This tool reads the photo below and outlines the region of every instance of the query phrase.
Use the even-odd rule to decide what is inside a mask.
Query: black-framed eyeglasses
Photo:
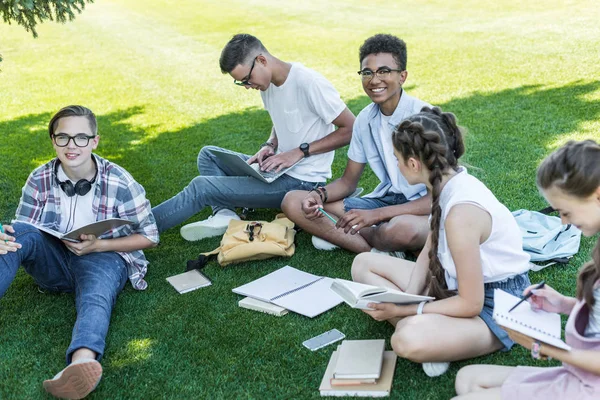
[[[375,75],[381,80],[388,78],[393,71],[398,72],[404,72],[400,69],[394,69],[383,67],[378,69],[374,72],[369,69],[365,69],[357,72],[363,81],[368,81],[372,79]]]
[[[253,69],[255,65],[256,60],[259,55],[257,55],[254,59],[251,66],[250,70],[248,74],[242,81],[236,81],[238,80],[234,79],[234,84],[240,86],[247,86],[251,85],[250,80]]]
[[[70,136],[66,134],[59,134],[53,135],[54,143],[59,147],[67,147],[69,143],[72,139],[77,147],[86,147],[91,139],[95,139],[96,135],[89,136],[84,134],[78,134],[74,136]]]

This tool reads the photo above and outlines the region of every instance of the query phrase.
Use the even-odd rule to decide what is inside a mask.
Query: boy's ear
[[[101,136],[97,135],[93,138],[95,139],[92,139],[93,143],[92,149],[94,149],[94,151],[97,147],[100,139],[100,137]]]
[[[600,202],[600,186],[598,187],[597,188],[595,192],[595,195],[598,201]]]

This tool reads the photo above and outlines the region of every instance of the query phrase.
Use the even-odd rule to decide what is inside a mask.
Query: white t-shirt
[[[59,190],[60,196],[60,212],[62,216],[60,219],[60,232],[64,233],[97,221],[95,221],[94,213],[91,212],[94,198],[94,187],[93,187],[85,196],[76,195],[69,197],[63,190]],[[60,181],[63,182],[70,180],[65,173],[61,165],[59,166],[57,172],[57,176]],[[73,181],[73,185],[77,184]]]
[[[525,272],[529,270],[529,255],[522,250],[522,235],[516,221],[510,212],[481,181],[467,173],[466,169],[461,167],[458,173],[447,182],[440,195],[440,206],[442,210],[438,244],[438,256],[445,271],[446,282],[449,290],[454,290],[458,288],[456,267],[447,243],[445,228],[445,222],[448,214],[454,205],[466,203],[474,205],[488,212],[492,219],[492,228],[488,239],[480,245],[480,256],[484,283],[502,281]]]
[[[267,90],[261,93],[264,106],[269,113],[276,131],[278,142],[278,153],[298,148],[303,143],[310,143],[323,138],[336,129],[332,123],[342,112],[346,106],[336,89],[320,74],[297,63],[292,63],[288,76],[284,83],[279,87],[271,83]],[[306,157],[286,174],[298,179],[311,182],[322,182],[331,177],[331,167],[334,157],[334,151]]]

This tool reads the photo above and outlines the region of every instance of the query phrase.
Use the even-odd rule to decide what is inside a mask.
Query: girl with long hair
[[[570,315],[565,330],[566,342],[573,348],[568,351],[538,342],[527,336],[517,333],[510,333],[518,343],[530,349],[535,346],[532,357],[551,357],[563,362],[563,367],[513,367],[486,365],[472,365],[459,370],[456,380],[457,399],[542,399],[546,400],[563,399],[592,400],[600,398],[600,238],[593,251],[592,260],[584,265],[579,272],[575,298],[562,295],[547,285],[542,289],[535,290],[529,301],[533,308]],[[538,169],[537,184],[543,195],[552,207],[559,212],[563,223],[575,224],[585,236],[591,236],[600,232],[600,145],[590,139],[582,142],[571,141],[545,159]],[[533,289],[528,287],[524,294]]]
[[[397,305],[389,303],[370,304],[371,311],[365,311],[377,320],[387,320],[396,327],[390,343],[399,356],[421,363],[427,375],[436,376],[446,372],[451,361],[472,358],[503,349],[508,350],[514,343],[492,318],[494,288],[499,288],[518,296],[531,284],[527,276],[529,257],[522,249],[522,238],[515,220],[508,209],[502,205],[485,185],[457,164],[464,151],[463,134],[452,113],[444,113],[438,107],[424,109],[402,122],[393,133],[393,142],[400,171],[410,184],[424,183],[432,196],[432,212],[430,220],[430,232],[425,246],[415,262],[397,259],[380,254],[362,253],[355,258],[352,268],[352,278],[358,282],[397,289],[408,293],[425,294],[435,297],[435,301],[413,305]]]

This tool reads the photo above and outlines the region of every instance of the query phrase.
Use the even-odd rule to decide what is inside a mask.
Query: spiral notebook
[[[329,289],[333,279],[314,275],[289,266],[286,266],[254,281],[233,289],[232,292],[274,304],[289,310],[312,318],[340,304],[343,300]]]
[[[494,294],[494,303],[493,318],[499,325],[522,333],[547,344],[566,350],[570,350],[572,348],[561,340],[561,319],[559,314],[547,312],[542,310],[534,311],[528,302],[523,302],[519,306],[509,313],[508,310],[514,306],[521,299],[500,289],[495,289]]]

